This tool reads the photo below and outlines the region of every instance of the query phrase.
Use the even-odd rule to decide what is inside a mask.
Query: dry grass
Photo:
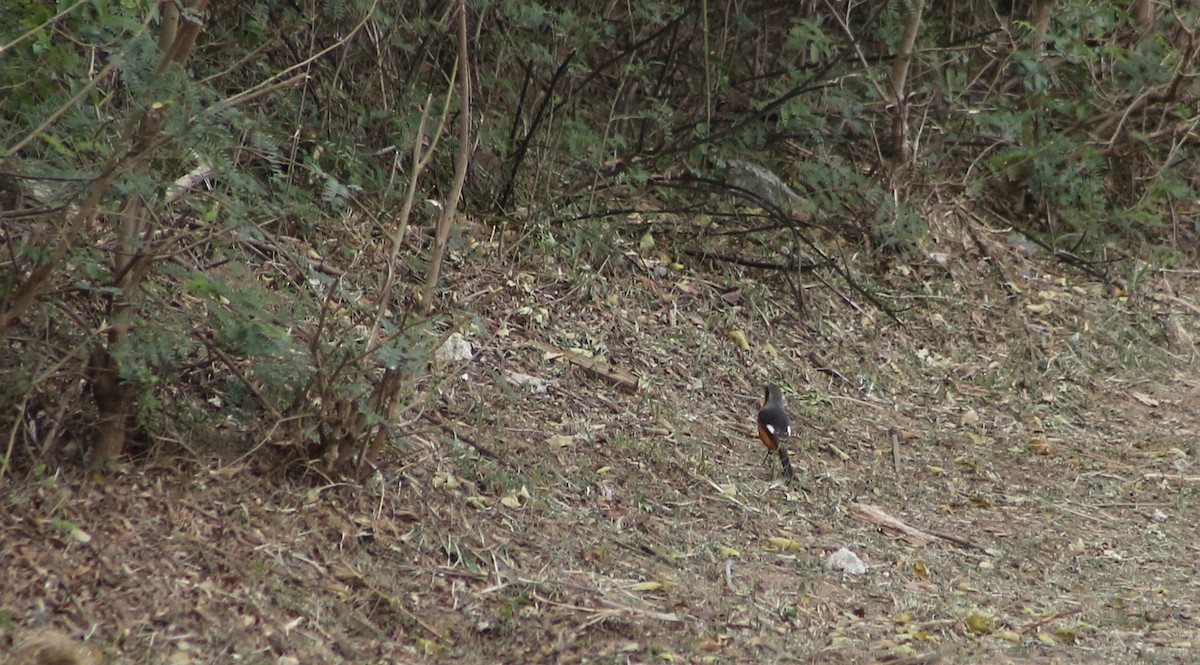
[[[418,423],[385,461],[379,481],[359,486],[214,458],[174,460],[133,467],[101,481],[68,471],[8,486],[0,521],[5,557],[0,586],[5,652],[32,627],[55,627],[102,650],[111,662],[275,663],[463,661],[468,662],[861,662],[927,655],[925,662],[1178,662],[1200,649],[1196,531],[1200,474],[1194,469],[1199,386],[1185,352],[1168,350],[1160,324],[1167,311],[1143,293],[1124,296],[1045,259],[1010,254],[1001,233],[983,238],[1018,295],[1010,300],[969,242],[935,223],[930,249],[950,257],[943,265],[921,257],[900,262],[876,277],[875,288],[908,294],[903,328],[866,309],[851,309],[824,289],[810,289],[803,318],[762,274],[722,265],[691,265],[679,272],[645,258],[610,257],[594,267],[553,254],[496,262],[486,241],[450,280],[464,310],[486,301],[468,335],[478,352],[469,364],[442,368],[431,382],[449,429]],[[751,425],[760,384],[781,382],[802,435],[792,446],[799,482],[786,486],[765,462]],[[630,396],[536,348],[531,340],[593,353],[642,377],[642,391]],[[854,516],[854,502],[873,505],[917,528],[953,537],[921,547]],[[845,546],[871,564],[866,575],[851,578],[825,569],[825,556]],[[500,380],[507,369],[548,379],[554,387],[543,395]],[[1184,302],[1200,299],[1196,275],[1163,275]],[[448,433],[453,429],[498,455],[490,460]]]

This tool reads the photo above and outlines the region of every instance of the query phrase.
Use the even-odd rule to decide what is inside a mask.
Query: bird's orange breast
[[[768,450],[775,451],[778,449],[778,442],[767,430],[760,421],[758,424],[758,429],[759,437]]]

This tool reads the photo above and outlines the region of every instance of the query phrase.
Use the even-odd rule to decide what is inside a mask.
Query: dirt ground
[[[902,309],[896,323],[831,276],[804,280],[803,313],[780,276],[718,262],[676,265],[635,243],[603,261],[549,253],[501,263],[483,241],[449,278],[474,356],[439,366],[422,384],[423,406],[412,412],[376,476],[363,483],[331,481],[255,453],[253,433],[232,453],[210,453],[202,443],[122,467],[101,479],[71,468],[6,477],[0,514],[0,650],[14,663],[33,640],[59,633],[80,644],[80,658],[116,663],[563,662],[1168,663],[1200,660],[1200,475],[1197,425],[1200,385],[1193,363],[1200,272],[1146,270],[1135,287],[1106,284],[1049,256],[1017,253],[997,230],[984,235],[989,262],[972,243],[948,234],[888,267],[857,265],[864,285]],[[798,435],[788,443],[798,477],[788,483],[756,440],[753,419],[766,381],[782,385]],[[588,354],[640,380],[633,394],[554,350]],[[845,548],[867,565],[862,575],[829,568],[830,555]]]

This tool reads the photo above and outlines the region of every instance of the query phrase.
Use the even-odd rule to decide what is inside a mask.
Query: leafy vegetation
[[[965,195],[985,204],[1003,223],[1116,285],[1124,280],[1100,262],[1114,247],[1146,242],[1166,262],[1189,255],[1195,230],[1195,8],[1086,2],[1014,4],[1007,15],[982,2],[925,7],[914,0],[845,9],[816,4],[786,8],[763,2],[726,7],[643,2],[622,9],[582,2],[553,7],[524,0],[466,6],[474,101],[465,133],[453,130],[463,111],[455,26],[458,4],[418,3],[401,10],[361,0],[304,6],[264,3],[209,7],[102,1],[64,6],[10,1],[0,76],[4,206],[3,365],[8,461],[56,459],[69,443],[103,463],[126,451],[128,439],[192,438],[174,426],[236,416],[241,428],[269,430],[312,455],[328,455],[330,431],[354,432],[356,456],[385,430],[384,414],[421,401],[416,388],[437,344],[463,313],[421,297],[422,275],[436,282],[441,257],[423,231],[456,205],[454,155],[471,156],[463,203],[470,218],[513,234],[519,253],[564,247],[600,266],[628,239],[651,235],[671,261],[713,256],[781,271],[816,270],[891,315],[896,307],[875,290],[871,261],[852,263],[831,249],[844,241],[880,261],[917,252],[928,226],[910,203],[932,196]],[[447,238],[460,262],[475,226]],[[403,373],[386,396],[377,393],[384,370]]]

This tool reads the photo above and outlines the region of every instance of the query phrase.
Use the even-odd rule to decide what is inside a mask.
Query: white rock
[[[473,350],[469,341],[462,335],[456,332],[451,334],[441,346],[437,350],[435,354],[437,360],[442,363],[469,361],[473,356]]]
[[[867,565],[853,552],[844,547],[829,555],[826,561],[826,567],[832,570],[854,575],[862,575],[866,573],[868,569]]]
[[[531,392],[539,394],[546,393],[552,384],[550,381],[534,376],[509,370],[504,371],[505,378],[510,384],[529,388]]]

